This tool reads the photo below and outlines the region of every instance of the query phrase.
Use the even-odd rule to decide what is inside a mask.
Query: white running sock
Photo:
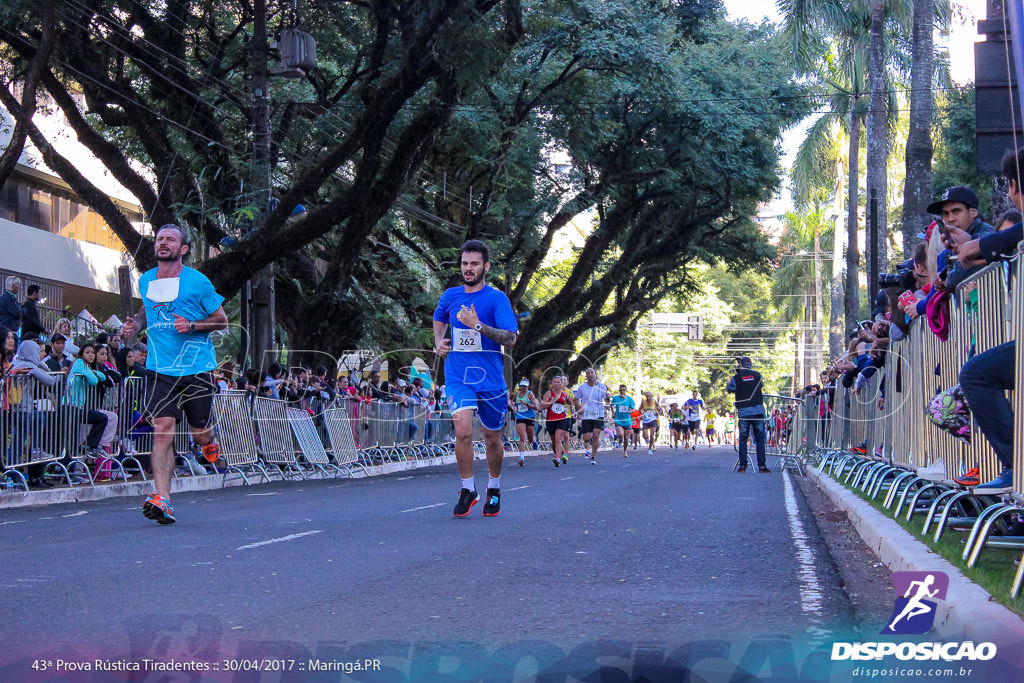
[[[462,479],[462,487],[471,491],[475,491],[475,483],[473,477],[466,479]]]
[[[496,478],[490,477],[489,476],[487,488],[492,489],[500,489],[500,477]]]

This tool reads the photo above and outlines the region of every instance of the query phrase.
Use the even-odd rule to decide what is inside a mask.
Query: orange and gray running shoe
[[[976,467],[969,469],[963,476],[954,479],[954,482],[966,487],[972,487],[980,485],[980,469]]]
[[[220,457],[220,451],[219,444],[212,442],[202,447],[201,452],[205,459],[210,463],[215,463]]]
[[[152,494],[145,501],[143,507],[143,514],[146,518],[151,519],[165,525],[175,523],[174,511],[171,503],[158,494]]]

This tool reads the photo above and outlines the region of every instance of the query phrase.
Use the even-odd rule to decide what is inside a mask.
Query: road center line
[[[248,496],[268,496],[281,495],[281,492],[270,492],[268,493],[255,493],[245,494]]]
[[[88,511],[80,511],[78,512],[66,515],[62,515],[63,518],[66,518],[82,516],[88,514]]]
[[[799,567],[797,574],[799,580],[802,610],[806,613],[822,616],[822,590],[815,571],[815,559],[813,551],[808,543],[802,522],[799,516],[799,510],[790,477],[787,471],[783,473],[785,504],[791,533],[797,553],[796,554]]]
[[[573,476],[568,476],[570,477],[565,477],[560,480],[565,481],[570,480],[576,478]]]
[[[515,487],[513,488],[505,489],[506,493],[508,491],[513,491],[531,488],[531,486],[529,485],[525,485],[523,486]]]
[[[294,534],[255,543],[239,546],[236,550],[250,549],[270,544],[288,541],[303,537],[321,533],[323,530],[313,530],[310,531]]]
[[[438,504],[427,505],[399,511],[403,513],[416,511],[438,507],[445,505],[447,503],[436,503]]]

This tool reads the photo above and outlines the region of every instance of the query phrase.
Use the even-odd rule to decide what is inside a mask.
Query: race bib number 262
[[[482,351],[481,333],[473,329],[457,328],[453,328],[453,351],[461,352]]]

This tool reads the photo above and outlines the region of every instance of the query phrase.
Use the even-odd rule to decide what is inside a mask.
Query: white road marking
[[[82,516],[88,514],[88,511],[80,511],[78,512],[66,515],[62,515],[62,517],[66,518]]]
[[[570,480],[576,478],[573,476],[568,476],[570,477],[565,477],[560,480],[565,481]]]
[[[513,488],[505,489],[506,492],[520,490],[530,488],[532,487],[529,485],[523,485],[525,486],[521,486]]]
[[[245,494],[248,496],[268,496],[281,495],[281,492],[270,492],[268,493],[255,493]]]
[[[788,472],[783,472],[784,477],[784,496],[791,534],[794,542],[799,567],[797,573],[800,585],[801,605],[804,612],[818,616],[822,616],[822,589],[815,570],[816,561],[813,551],[807,541],[807,537],[801,520],[799,516],[799,510],[790,477]]]
[[[23,523],[28,520],[14,520],[10,521],[0,522],[0,526],[5,525],[21,523]]]
[[[396,481],[400,481],[407,480],[415,478],[411,476],[407,476],[405,477],[400,477],[396,478]]]
[[[403,513],[416,511],[438,507],[445,505],[447,503],[436,503],[438,504],[427,505],[399,511]]]
[[[322,530],[314,530],[310,531],[294,534],[255,543],[244,545],[235,549],[238,550],[249,549],[271,544],[288,541],[303,537],[322,533]]]

